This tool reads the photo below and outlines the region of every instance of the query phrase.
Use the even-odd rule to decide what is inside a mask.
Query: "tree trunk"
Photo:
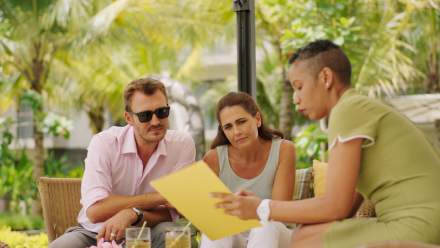
[[[292,109],[292,99],[293,91],[287,79],[283,78],[283,91],[281,96],[280,109],[279,127],[280,131],[284,134],[284,138],[289,140],[292,138],[291,133],[291,129],[293,124]]]
[[[440,67],[439,60],[437,56],[437,51],[433,50],[435,51],[432,51],[428,59],[428,69],[426,87],[426,92],[431,93],[436,93],[440,92]]]
[[[43,142],[44,140],[44,136],[43,132],[39,129],[35,123],[35,119],[34,121],[34,139],[35,145],[32,156],[33,158],[34,163],[33,174],[35,182],[38,186],[38,181],[41,176],[43,176],[44,172],[44,167],[45,151]],[[32,213],[35,214],[40,214],[41,212],[41,205],[38,194],[32,205]]]
[[[44,144],[44,134],[40,126],[43,120],[44,112],[44,103],[42,100],[39,105],[33,109],[33,130],[34,142],[33,159],[34,165],[33,172],[34,182],[38,185],[39,178],[43,176],[44,170],[45,151]],[[41,45],[37,42],[34,47],[35,49],[35,57],[32,61],[32,71],[29,80],[31,83],[31,89],[38,93],[41,97],[46,74],[44,62],[40,53],[41,51]],[[41,213],[41,205],[39,197],[38,193],[32,205],[32,213],[40,215]]]
[[[439,30],[438,23],[438,14],[435,10],[431,10],[425,14],[429,15],[430,23],[430,27],[428,33],[430,35],[427,41],[427,47],[429,52],[427,58],[427,70],[426,85],[425,83],[426,88],[426,92],[431,93],[436,93],[440,92],[440,59],[438,49],[440,47],[440,43],[438,39],[438,28]]]
[[[281,63],[282,70],[281,71],[281,81],[283,84],[283,89],[280,102],[279,128],[282,133],[284,134],[284,138],[288,140],[292,140],[291,129],[294,123],[293,124],[292,98],[293,94],[293,90],[291,87],[287,77],[287,74],[285,65],[286,61],[283,56],[282,47],[279,41],[280,39],[275,40],[275,46],[278,53],[279,60]]]
[[[94,134],[98,133],[102,131],[104,126],[104,108],[103,106],[99,106],[94,108],[93,108],[88,111],[87,110],[87,114],[89,119],[89,126]]]

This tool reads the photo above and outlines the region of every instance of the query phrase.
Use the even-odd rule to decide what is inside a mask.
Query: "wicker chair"
[[[39,190],[42,206],[44,219],[47,230],[49,243],[64,233],[67,228],[77,224],[77,216],[81,207],[80,202],[80,197],[81,179],[71,178],[55,178],[41,177],[39,181]]]
[[[375,217],[376,215],[374,207],[374,205],[371,201],[367,200],[364,200],[359,207],[357,211],[354,216],[356,218]]]

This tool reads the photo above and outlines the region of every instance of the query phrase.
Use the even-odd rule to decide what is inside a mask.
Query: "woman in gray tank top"
[[[233,193],[245,195],[254,194],[263,199],[292,200],[295,174],[295,149],[293,143],[284,139],[281,132],[269,128],[264,125],[263,117],[259,108],[252,97],[245,93],[237,92],[232,92],[219,99],[216,114],[219,125],[217,135],[211,146],[211,150],[207,152],[203,159]],[[263,217],[261,219],[263,226],[249,230],[251,231],[214,241],[209,240],[206,236],[202,236],[201,248],[223,247],[227,248],[236,247],[288,247],[291,232],[282,223],[269,221]]]

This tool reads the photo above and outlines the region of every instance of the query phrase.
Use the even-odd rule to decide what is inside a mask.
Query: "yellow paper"
[[[210,192],[226,192],[231,193],[230,191],[204,162],[200,161],[174,173],[168,175],[151,182],[151,185],[170,203],[184,216],[190,221],[202,232],[212,240],[215,240],[242,232],[252,228],[260,226],[259,220],[242,220],[237,217],[228,215],[221,209],[215,208],[215,203],[219,202],[219,198],[214,198],[210,196]]]

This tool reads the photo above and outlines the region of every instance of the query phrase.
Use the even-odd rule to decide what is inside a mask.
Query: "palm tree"
[[[64,102],[55,95],[64,96],[62,86],[68,85],[72,89],[76,89],[76,95],[86,108],[95,132],[102,129],[104,106],[109,107],[110,111],[116,112],[121,108],[107,103],[117,103],[116,99],[120,99],[122,84],[139,75],[154,72],[158,73],[165,68],[178,73],[179,61],[184,63],[186,59],[177,59],[185,48],[190,53],[205,44],[212,44],[215,40],[215,34],[220,34],[223,26],[233,15],[225,3],[217,1],[132,1],[128,0],[108,1],[91,1],[81,0],[69,1],[61,0],[50,2],[41,0],[27,1],[14,1],[0,0],[2,8],[0,12],[2,37],[0,41],[0,51],[2,55],[2,68],[8,68],[9,75],[18,75],[14,89],[30,89],[43,97],[41,103],[35,105],[33,126],[35,146],[33,154],[33,159],[35,163],[34,178],[38,179],[42,174],[44,157],[43,139],[44,135],[39,124],[44,117],[45,103],[52,97],[51,101]],[[105,40],[112,40],[107,44],[107,50],[98,46]],[[122,44],[126,46],[119,45],[117,53],[113,53],[112,44]],[[164,62],[163,57],[171,59]],[[101,51],[105,56],[98,56]],[[80,52],[87,49],[87,53]],[[122,56],[116,59],[117,54]]]
[[[82,52],[72,54],[69,66],[75,74],[71,76],[77,84],[76,93],[79,99],[77,107],[86,109],[93,132],[100,132],[102,128],[104,110],[108,110],[116,122],[122,115],[123,110],[122,93],[124,85],[130,81],[143,75],[159,74],[165,71],[175,78],[187,78],[198,65],[195,61],[200,60],[201,48],[213,45],[219,37],[230,36],[230,25],[233,15],[230,5],[222,1],[209,0],[183,1],[172,0],[160,1],[145,0],[141,1],[129,1],[122,0],[115,1],[104,8],[94,16],[85,30],[85,34],[78,44],[88,44]]]
[[[405,38],[404,33],[411,32],[410,28],[411,24],[410,19],[416,10],[411,2],[407,2],[404,4],[389,2],[371,2],[373,3],[363,5],[360,13],[358,16],[358,20],[364,28],[363,32],[370,34],[360,38],[362,39],[357,48],[363,48],[365,52],[362,53],[361,61],[354,60],[358,63],[358,72],[354,78],[354,82],[357,88],[372,95],[380,96],[384,94],[389,96],[404,92],[409,88],[409,84],[414,80],[422,76],[421,72],[414,63],[412,58],[415,56],[415,49]],[[367,8],[370,12],[367,14]]]
[[[89,14],[90,5],[88,1],[83,0],[69,1],[60,0],[51,2],[39,0],[27,1],[16,1],[0,0],[1,10],[0,8],[1,28],[2,36],[0,37],[1,57],[5,57],[8,59],[2,63],[1,68],[10,67],[8,69],[19,76],[14,85],[14,89],[29,89],[43,97],[49,81],[48,76],[51,70],[51,66],[56,58],[56,55],[59,50],[66,49],[71,43],[75,34],[79,31],[80,20],[86,18]],[[33,160],[35,164],[34,169],[34,177],[36,180],[43,174],[44,152],[43,141],[44,135],[40,124],[45,115],[44,108],[44,102],[43,101],[33,105],[33,123],[34,141]]]
[[[418,83],[419,89],[423,92],[431,93],[440,92],[440,12],[440,5],[429,4],[431,2],[426,2],[425,4],[419,5],[410,21],[412,23],[411,28],[411,32],[405,33],[405,39],[415,48],[416,52],[414,58],[414,63],[418,66],[425,76],[425,79],[419,81],[423,83]],[[419,25],[423,23],[425,25]]]

